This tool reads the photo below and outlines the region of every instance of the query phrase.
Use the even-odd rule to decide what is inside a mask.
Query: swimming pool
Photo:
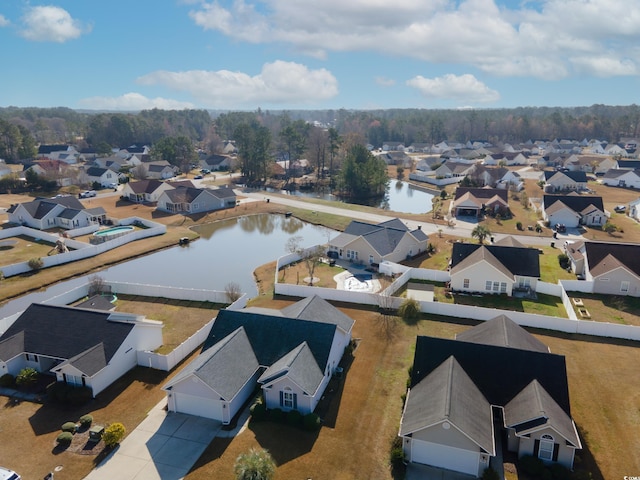
[[[94,244],[101,243],[112,240],[119,237],[131,232],[135,229],[133,226],[118,226],[116,227],[110,228],[98,231],[94,233],[91,239],[90,243]]]

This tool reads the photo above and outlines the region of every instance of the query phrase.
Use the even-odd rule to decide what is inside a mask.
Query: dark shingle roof
[[[100,356],[94,352],[81,362],[85,369],[84,373],[91,375],[105,367],[134,327],[132,323],[113,322],[108,320],[110,313],[93,310],[87,310],[70,307],[39,304],[31,304],[0,338],[0,358],[4,360],[11,358],[16,351],[64,359],[71,359],[87,352],[101,343],[104,354]]]
[[[501,315],[491,320],[487,321],[476,326],[457,335],[455,339],[466,342],[475,343],[521,349],[522,350],[536,351],[545,353],[549,351],[548,347],[541,342],[505,315]]]
[[[400,434],[404,436],[442,422],[448,421],[464,433],[487,453],[495,456],[495,451],[493,435],[493,424],[491,406],[480,391],[455,358],[451,355],[411,389],[407,396],[405,409],[402,419]]]
[[[636,169],[640,169],[640,160],[618,160],[618,168],[621,169],[627,169],[627,170],[631,169],[635,170]]]
[[[586,183],[587,181],[586,173],[583,171],[566,171],[562,172],[545,170],[544,172],[544,176],[547,181],[555,175],[558,174],[564,175],[568,177],[575,182],[582,183]]]
[[[559,200],[575,212],[583,212],[588,206],[593,206],[603,212],[604,212],[604,208],[603,201],[601,196],[571,195],[543,195],[543,208],[546,210]]]
[[[307,394],[313,395],[324,379],[324,369],[320,369],[307,343],[304,342],[265,370],[265,371],[258,380],[259,383],[267,384],[285,375],[300,387]]]
[[[58,152],[67,151],[68,149],[68,145],[62,144],[53,144],[49,145],[40,145],[38,148],[38,155],[45,155],[50,154],[54,152]]]
[[[508,193],[506,189],[486,188],[462,187],[457,187],[455,191],[455,195],[454,200],[456,200],[462,196],[467,193],[471,194],[474,197],[480,199],[490,199],[497,195],[501,199],[506,203],[508,203]]]
[[[34,219],[42,219],[58,205],[61,205],[71,209],[79,211],[84,209],[84,207],[78,199],[72,196],[68,196],[66,197],[62,197],[51,199],[39,198],[30,202],[23,203],[21,204]]]
[[[158,180],[152,179],[150,180],[144,180],[133,182],[128,183],[129,187],[131,188],[133,192],[138,194],[145,193],[152,193],[163,184]]]
[[[479,249],[484,248],[492,255],[510,272],[514,275],[526,276],[535,278],[540,277],[540,272],[539,253],[537,249],[505,246],[472,244],[468,243],[456,242],[453,246],[451,258],[451,270]]]
[[[86,170],[86,174],[89,176],[94,177],[101,177],[104,173],[108,171],[108,169],[107,168],[95,167],[91,167]]]
[[[174,189],[167,190],[165,193],[173,203],[190,203],[192,202],[203,193],[204,189],[185,187],[180,186]]]
[[[331,324],[339,326],[344,332],[350,332],[355,321],[323,299],[317,295],[313,295],[297,302],[281,310],[283,316],[288,317]]]
[[[640,276],[640,245],[636,244],[631,244],[596,242],[585,242],[585,246],[589,267],[592,270],[599,266],[603,270],[604,265],[599,265],[610,255],[638,276]]]
[[[352,220],[343,233],[355,236],[362,236],[382,257],[394,251],[397,246],[408,231],[407,227],[400,219],[393,219],[379,224],[371,224],[359,221]],[[415,230],[410,233],[415,236],[417,240],[422,241],[426,240],[427,236],[420,230]]]
[[[553,354],[452,340],[418,336],[417,340],[412,373],[411,386],[415,386],[448,358],[453,355],[486,398],[493,405],[505,406],[535,378],[541,384],[563,411],[570,415],[570,406],[565,361],[565,357]]]

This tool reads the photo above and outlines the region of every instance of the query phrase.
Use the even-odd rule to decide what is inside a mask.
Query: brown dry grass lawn
[[[46,257],[48,253],[52,250],[53,244],[42,240],[24,236],[19,236],[0,240],[0,244],[3,242],[16,242],[12,245],[0,246],[0,256],[2,264],[7,265],[15,263],[24,262],[34,258]]]
[[[585,307],[591,316],[591,320],[596,321],[622,324],[640,326],[640,299],[635,297],[591,294],[587,294],[575,292],[568,292],[572,298],[581,299]],[[574,309],[578,317],[581,318],[576,306],[574,304]]]

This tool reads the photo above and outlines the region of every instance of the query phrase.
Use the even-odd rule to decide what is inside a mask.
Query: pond
[[[338,233],[334,230],[306,223],[296,218],[272,214],[262,214],[241,217],[194,227],[201,237],[186,246],[171,248],[120,264],[99,272],[105,280],[223,291],[230,281],[239,284],[242,292],[248,293],[250,297],[255,297],[258,292],[252,272],[259,266],[272,261],[287,253],[286,243],[293,236],[303,237],[300,245],[304,247],[327,243],[329,239]],[[87,277],[82,277],[51,286],[46,292],[36,292],[12,301],[0,308],[0,319],[24,309],[32,302],[39,302],[87,282]]]
[[[432,210],[432,201],[434,194],[423,188],[414,186],[413,184],[392,179],[389,183],[386,195],[382,198],[368,199],[361,201],[351,199],[343,200],[333,194],[299,190],[293,191],[277,191],[279,193],[310,198],[317,198],[334,201],[343,201],[347,203],[352,203],[370,206],[396,212],[418,214],[426,213]],[[275,191],[271,188],[266,191]]]

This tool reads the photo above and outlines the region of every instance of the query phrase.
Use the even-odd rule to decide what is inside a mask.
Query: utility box
[[[98,442],[101,440],[103,432],[104,432],[104,427],[102,426],[93,426],[89,431],[89,441],[94,442]]]

